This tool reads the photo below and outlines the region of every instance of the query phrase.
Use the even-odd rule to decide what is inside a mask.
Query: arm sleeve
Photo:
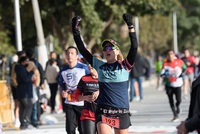
[[[187,67],[183,61],[182,68],[182,72],[179,77],[180,77],[184,76],[187,70]]]
[[[61,72],[62,74],[62,69],[59,75],[59,79],[60,91],[62,94],[62,91],[66,91],[66,87],[65,82],[63,78]]]
[[[76,89],[75,94],[75,98],[78,102],[79,101],[78,98],[79,95],[82,95],[82,92],[80,90]]]
[[[185,127],[186,125],[187,130],[191,132],[194,131],[194,130],[199,128],[200,120],[200,111],[199,113],[195,115],[191,118],[189,119],[185,122]]]
[[[81,96],[84,90],[84,88],[85,82],[81,79],[83,78],[81,78],[77,86],[77,88],[75,92],[75,99],[79,100],[78,99],[78,97],[80,94]]]
[[[83,78],[81,78],[77,86],[77,88],[78,90],[83,92],[84,90],[85,82],[81,79]]]
[[[76,35],[74,35],[74,39],[79,51],[83,56],[89,63],[90,64],[92,65],[93,60],[93,56],[92,55],[85,47],[81,39],[80,34]]]
[[[138,42],[137,43],[136,33],[134,32],[129,32],[130,42],[131,40],[131,46],[129,52],[127,56],[128,63],[133,66],[134,65],[137,52]]]
[[[161,77],[164,78],[166,74],[165,75],[166,71],[164,67],[166,65],[164,64],[163,64],[160,74]]]
[[[65,86],[60,86],[59,91],[60,89],[60,93],[63,93],[61,92],[65,91]]]

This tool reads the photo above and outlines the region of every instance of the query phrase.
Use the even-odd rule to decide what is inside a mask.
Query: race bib
[[[174,77],[168,77],[168,81],[171,82],[176,82],[176,79],[178,78]]]
[[[75,93],[74,95],[75,91],[71,90],[69,91],[68,92],[68,101],[78,101],[75,97]]]
[[[110,126],[117,128],[119,128],[119,117],[109,117],[102,115],[102,122],[109,125]]]

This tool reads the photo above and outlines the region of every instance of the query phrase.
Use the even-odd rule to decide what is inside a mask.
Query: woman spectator
[[[55,99],[58,87],[58,77],[60,69],[59,68],[57,65],[57,63],[55,59],[51,59],[49,60],[50,64],[48,66],[47,64],[46,74],[46,78],[50,88],[51,95],[50,99],[51,105],[51,113],[54,114],[56,113],[55,108]]]

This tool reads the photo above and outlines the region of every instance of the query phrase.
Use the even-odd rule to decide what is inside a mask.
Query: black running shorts
[[[102,112],[104,111],[100,110],[102,109],[98,107],[95,114],[96,124],[101,121],[117,129],[125,129],[129,128],[130,125],[131,127],[131,123],[130,118],[131,114],[129,112],[125,113],[112,114],[108,113],[106,114]],[[104,121],[101,120],[103,119]],[[113,110],[113,107],[112,108]]]

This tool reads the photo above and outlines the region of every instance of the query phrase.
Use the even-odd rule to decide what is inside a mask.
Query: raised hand
[[[132,16],[128,14],[124,13],[126,14],[123,14],[123,18],[125,22],[126,22],[128,26],[132,26],[133,24],[132,20],[133,20]]]
[[[72,26],[72,28],[77,28],[78,25],[82,18],[80,16],[76,16],[71,20]]]

